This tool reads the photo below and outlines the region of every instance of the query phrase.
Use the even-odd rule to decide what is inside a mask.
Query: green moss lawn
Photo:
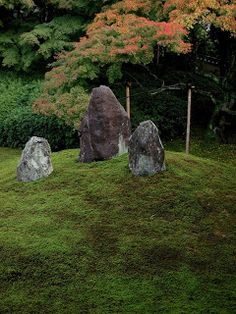
[[[106,313],[208,313],[231,314],[236,312],[236,262],[235,258],[236,214],[236,176],[235,147],[219,146],[206,154],[207,158],[192,155],[188,156],[180,152],[167,151],[167,172],[151,177],[133,177],[128,171],[126,155],[109,161],[89,164],[80,164],[76,162],[78,150],[67,150],[53,154],[54,173],[48,178],[31,183],[20,183],[16,181],[15,174],[20,155],[20,150],[0,148],[0,313]]]

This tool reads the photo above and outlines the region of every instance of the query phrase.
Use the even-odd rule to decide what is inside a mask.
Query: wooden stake
[[[186,154],[189,154],[190,148],[190,136],[191,120],[191,109],[192,93],[192,86],[189,86],[188,89],[188,106],[187,119],[187,123],[186,140]]]
[[[128,82],[126,84],[126,108],[127,114],[130,120],[130,90],[131,84],[132,83]]]

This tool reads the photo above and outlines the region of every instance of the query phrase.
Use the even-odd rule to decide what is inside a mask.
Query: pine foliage
[[[32,9],[35,5],[35,4],[33,0],[0,0],[0,6],[4,6],[6,9],[11,10],[12,10],[16,7],[21,7],[23,9]]]
[[[50,58],[55,54],[63,50],[63,49],[67,50],[72,48],[72,41],[74,37],[78,38],[81,34],[83,26],[83,22],[82,19],[75,16],[67,15],[59,17],[55,17],[51,22],[42,24],[36,25],[32,31],[23,33],[20,37],[20,43],[21,47],[27,46],[31,48],[30,50],[35,52],[36,56],[38,55],[46,60]]]
[[[110,2],[103,0],[94,2],[93,0],[49,0],[45,1],[27,0],[0,0],[0,63],[5,67],[10,67],[16,70],[30,71],[37,68],[45,69],[45,67],[53,61],[53,56],[64,50],[68,51],[72,49],[74,41],[78,41],[81,36],[84,32],[88,23],[95,12],[99,12],[104,3]]]
[[[24,29],[16,29],[0,34],[0,55],[2,58],[2,65],[6,67],[14,67],[18,70],[22,69],[25,71],[30,70],[32,66],[36,65],[43,60],[50,61],[55,54],[63,50],[70,50],[73,46],[72,42],[74,38],[77,38],[81,35],[83,27],[83,20],[78,17],[69,15],[65,15],[60,17],[55,17],[51,22],[35,25],[32,30],[25,32]]]

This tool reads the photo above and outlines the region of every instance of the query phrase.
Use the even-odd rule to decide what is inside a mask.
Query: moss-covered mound
[[[109,161],[89,164],[76,164],[77,150],[69,150],[53,154],[54,173],[46,179],[31,183],[22,184],[15,181],[15,172],[20,154],[19,150],[0,149],[0,295],[0,313],[180,313],[233,313],[235,309],[235,289],[236,285],[235,266],[235,211],[236,171],[233,162],[227,163],[167,151],[167,172],[151,177],[133,177],[129,172],[127,165],[127,155]]]

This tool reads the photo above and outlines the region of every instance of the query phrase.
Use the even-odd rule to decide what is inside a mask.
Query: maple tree
[[[211,36],[214,32],[214,40],[218,41],[220,53],[221,71],[221,75],[225,76],[227,71],[224,69],[227,63],[231,63],[234,52],[229,46],[232,44],[232,38],[236,38],[236,0],[226,1],[228,0],[198,0],[194,1],[186,0],[188,1],[180,0],[167,0],[163,6],[163,13],[167,16],[169,21],[175,21],[184,27],[189,30],[195,30],[195,41],[201,40],[201,36],[205,41],[212,41]],[[232,59],[227,61],[226,59]]]
[[[122,77],[122,64],[129,63],[137,64],[142,63],[147,64],[152,61],[154,54],[154,48],[157,44],[177,53],[186,53],[190,51],[191,47],[190,43],[186,42],[184,38],[188,33],[184,27],[177,23],[173,22],[158,21],[157,6],[151,0],[136,0],[132,1],[126,0],[116,2],[103,12],[97,14],[93,22],[87,28],[86,36],[82,37],[79,42],[75,43],[74,49],[69,52],[60,54],[54,68],[46,75],[46,81],[43,95],[35,104],[35,110],[45,114],[50,114],[55,105],[52,101],[52,96],[68,94],[77,84],[83,84],[87,79],[92,80],[99,76],[99,73],[105,69],[109,80],[111,82]],[[54,113],[62,115],[62,111],[56,105]]]
[[[194,1],[190,0],[166,0],[163,7],[163,12],[167,15],[170,21],[174,21],[182,25],[188,29],[193,28],[197,23],[201,23],[203,25],[215,26],[223,31],[229,31],[232,36],[236,36],[236,23],[235,19],[236,15],[236,1],[234,0],[229,1],[225,0],[198,0]]]
[[[121,79],[127,64],[135,65],[139,64],[148,65],[153,64],[149,68],[154,67],[153,61],[157,50],[161,47],[162,51],[169,51],[179,54],[187,54],[193,49],[197,51],[196,42],[212,43],[212,51],[216,50],[215,39],[211,37],[211,30],[215,31],[220,48],[220,57],[222,65],[221,77],[226,77],[231,70],[233,58],[233,50],[228,48],[228,43],[236,34],[235,16],[236,12],[236,1],[212,0],[199,0],[195,1],[185,0],[102,0],[94,2],[93,0],[49,0],[45,1],[37,0],[0,0],[0,7],[11,13],[11,17],[16,16],[16,21],[20,20],[20,24],[14,22],[15,31],[12,26],[8,29],[8,24],[1,13],[4,31],[0,36],[0,53],[3,65],[28,71],[39,64],[44,65],[52,61],[52,56],[57,54],[57,58],[51,71],[46,74],[44,88],[42,95],[34,105],[34,111],[49,115],[54,114],[65,119],[70,123],[77,126],[85,109],[87,96],[86,92],[81,86],[86,87],[88,83],[102,76],[106,75],[110,82]],[[86,36],[81,36],[86,27]],[[18,25],[22,26],[18,30]]]
[[[212,35],[214,43],[215,41],[218,46],[218,54],[220,71],[219,84],[219,89],[223,90],[223,95],[222,99],[218,99],[210,95],[211,99],[214,103],[215,109],[212,119],[213,126],[214,124],[215,117],[226,114],[231,115],[235,115],[236,113],[233,109],[235,104],[236,96],[234,84],[236,80],[236,62],[235,58],[236,48],[236,0],[226,1],[228,0],[198,0],[194,1],[174,0],[167,0],[163,7],[163,11],[168,17],[169,21],[175,21],[189,30],[198,28],[204,32],[197,33],[198,37],[205,36],[204,41],[210,41]],[[221,125],[216,125],[216,129],[220,129]]]

